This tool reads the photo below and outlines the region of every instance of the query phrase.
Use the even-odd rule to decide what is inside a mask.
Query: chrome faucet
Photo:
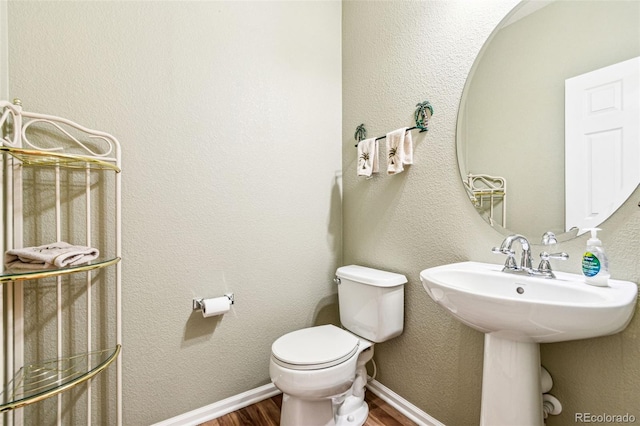
[[[533,270],[531,254],[529,241],[522,235],[516,233],[505,238],[500,247],[494,247],[492,250],[493,253],[508,255],[503,269],[503,272],[526,274],[531,275]],[[517,241],[520,244],[522,252],[520,262],[520,266],[518,266],[515,260],[515,253],[512,248],[513,243]]]
[[[514,234],[505,238],[500,247],[495,247],[491,250],[494,253],[508,255],[502,272],[521,274],[532,276],[538,276],[546,278],[555,278],[550,265],[549,259],[558,259],[565,260],[569,258],[569,255],[563,252],[550,254],[544,251],[540,254],[541,261],[537,269],[532,268],[531,248],[528,240],[523,236],[519,234]],[[557,243],[555,236],[550,230],[543,235],[542,240],[542,245],[551,245]],[[514,241],[519,243],[522,251],[521,256],[520,265],[518,266],[515,259],[515,252],[512,248]]]

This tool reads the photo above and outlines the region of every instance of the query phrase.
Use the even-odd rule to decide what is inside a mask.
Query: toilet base
[[[368,405],[365,401],[365,397],[367,378],[366,364],[373,358],[373,346],[369,346],[360,353],[358,359],[355,379],[350,390],[340,403],[335,405],[337,408],[335,418],[336,426],[362,426],[368,417],[369,409]]]
[[[362,426],[368,417],[369,411],[368,405],[365,401],[361,400],[357,406],[351,405],[348,413],[340,414],[340,410],[341,404],[335,406],[331,399],[309,400],[299,399],[283,393],[283,401],[280,422],[280,426],[300,426],[300,420],[304,419],[304,426]],[[339,410],[334,414],[336,407]]]
[[[366,421],[368,417],[369,411],[368,404],[363,400],[361,404],[357,409],[354,409],[347,414],[341,415],[338,413],[335,417],[335,426],[362,426]]]
[[[304,418],[305,426],[335,426],[333,406],[331,399],[306,400],[283,394],[282,408],[281,411],[280,426],[300,426],[300,420]]]

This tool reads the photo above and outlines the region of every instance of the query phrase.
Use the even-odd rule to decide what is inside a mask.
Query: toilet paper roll
[[[231,301],[227,296],[217,297],[218,298],[204,299],[202,302],[202,312],[204,318],[208,317],[222,315],[230,310]]]

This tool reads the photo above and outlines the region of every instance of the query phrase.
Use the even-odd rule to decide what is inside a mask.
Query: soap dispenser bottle
[[[585,283],[596,286],[608,286],[609,276],[610,278],[608,260],[601,242],[597,237],[597,231],[601,230],[597,228],[590,228],[591,237],[587,242],[586,250],[582,258],[582,270],[585,277]]]

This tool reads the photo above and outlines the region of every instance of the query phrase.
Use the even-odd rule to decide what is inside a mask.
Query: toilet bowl
[[[339,425],[343,424],[360,425],[364,423],[368,414],[368,408],[364,400],[364,387],[366,383],[366,373],[365,364],[373,357],[373,344],[333,325],[325,325],[298,330],[285,335],[274,342],[270,364],[270,375],[273,382],[284,394],[281,415],[281,426],[292,426]],[[340,403],[339,407],[345,407],[336,414],[336,399]],[[350,400],[348,413],[344,402]],[[353,394],[363,396],[359,398]]]
[[[283,393],[280,426],[362,426],[368,415],[368,407],[364,399],[367,380],[366,365],[373,357],[374,342],[383,342],[403,333],[404,284],[407,278],[403,275],[352,265],[339,268],[336,273],[341,323],[347,330],[331,324],[306,328],[283,335],[273,343],[270,361],[270,376],[272,381]]]

